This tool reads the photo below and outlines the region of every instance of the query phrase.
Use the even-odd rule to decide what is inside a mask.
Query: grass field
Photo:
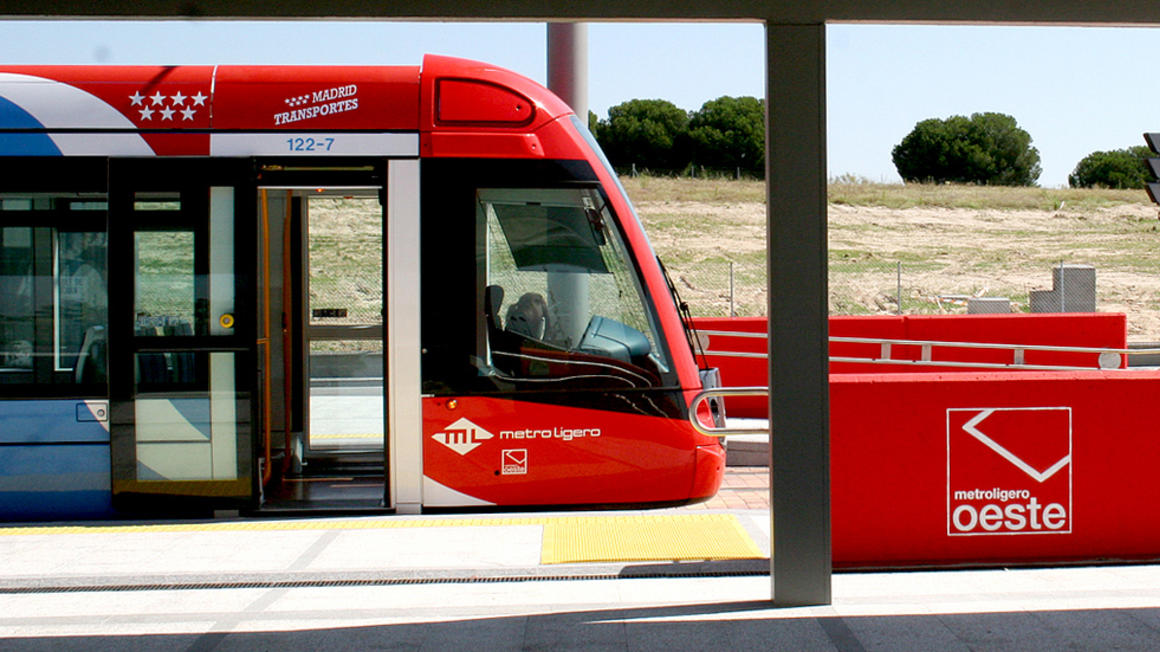
[[[1143,190],[1127,190],[978,186],[942,184],[884,184],[838,178],[829,184],[829,202],[836,205],[894,208],[958,208],[1008,210],[1055,210],[1063,206],[1094,208],[1128,205],[1151,205]],[[621,178],[622,182],[634,202],[693,201],[716,203],[765,202],[765,183],[757,180],[707,179],[638,176]]]

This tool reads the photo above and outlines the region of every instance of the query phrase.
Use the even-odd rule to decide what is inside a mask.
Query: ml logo
[[[432,435],[433,439],[446,446],[461,455],[465,455],[486,440],[492,439],[494,435],[465,418],[461,418]]]

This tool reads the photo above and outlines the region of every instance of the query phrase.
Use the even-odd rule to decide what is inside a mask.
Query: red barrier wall
[[[705,358],[707,365],[720,369],[722,384],[727,387],[768,386],[768,361],[764,358],[739,358],[708,354]],[[726,331],[748,333],[767,333],[767,319],[763,317],[737,317],[733,318],[694,318],[693,323],[698,330]],[[710,335],[708,349],[765,354],[767,350],[767,339],[744,338]],[[762,397],[739,397],[725,400],[726,416],[768,418],[768,400]]]
[[[1041,314],[863,316],[836,316],[829,319],[829,335],[834,336],[933,341],[973,342],[1020,345],[1126,348],[1126,316],[1118,313]],[[767,362],[763,359],[736,358],[709,354],[708,364],[720,369],[725,386],[767,386]],[[830,365],[830,373],[974,373],[978,371],[951,367],[915,366],[837,362]],[[932,352],[932,360],[1009,363],[1013,361],[1011,352],[973,349],[935,348]],[[767,333],[766,318],[696,318],[694,323],[698,329],[755,333]],[[1095,353],[1028,352],[1024,355],[1027,364],[1097,367]],[[710,349],[766,353],[766,340],[710,335]],[[735,398],[727,400],[726,411],[733,416],[764,418],[768,409],[763,398]],[[830,356],[879,357],[881,348],[878,344],[830,343]],[[892,359],[919,359],[919,346],[893,346]]]
[[[1160,520],[1154,517],[1160,498],[1160,429],[1150,408],[1160,390],[1160,371],[831,375],[831,457],[833,560],[838,567],[970,564],[1160,558]]]

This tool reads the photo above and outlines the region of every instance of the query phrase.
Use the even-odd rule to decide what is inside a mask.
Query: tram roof
[[[531,130],[572,111],[543,86],[516,73],[484,63],[429,54],[419,66],[0,66],[0,130],[61,130],[68,129],[128,131],[377,131]]]

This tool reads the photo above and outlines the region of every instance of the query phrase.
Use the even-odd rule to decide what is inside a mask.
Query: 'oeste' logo
[[[1071,407],[1045,407],[1041,408],[979,408],[947,409],[947,534],[955,535],[1070,533],[1071,529],[1071,477],[1072,445]]]
[[[465,418],[461,418],[440,431],[433,434],[432,438],[461,455],[465,455],[486,440],[492,439],[494,435]]]

